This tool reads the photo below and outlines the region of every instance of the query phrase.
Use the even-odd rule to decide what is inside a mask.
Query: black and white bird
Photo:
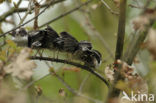
[[[92,68],[96,68],[101,64],[102,58],[102,57],[99,51],[92,49],[92,44],[89,42],[85,40],[79,42],[78,40],[68,33],[66,32],[61,32],[59,37],[58,33],[49,26],[48,25],[45,29],[41,30],[34,31],[28,32],[23,28],[21,28],[18,30],[14,31],[11,33],[13,37],[12,36],[12,40],[16,42],[18,46],[26,46],[35,49],[43,49],[56,50],[60,52],[62,52],[69,53],[73,55],[73,59],[79,60],[83,62],[86,65]]]
[[[16,42],[18,46],[27,46],[31,48],[35,48],[54,49],[54,43],[57,37],[58,39],[59,37],[59,36],[55,30],[53,30],[50,26],[46,26],[48,27],[43,30],[39,30],[27,32],[24,28],[20,28],[19,30],[15,31],[14,31],[11,33],[13,37],[12,36],[12,40]]]
[[[27,46],[28,42],[28,35],[27,31],[23,28],[18,29],[17,31],[13,31],[10,33],[12,36],[12,40],[16,43],[17,43],[18,46]]]
[[[83,61],[85,64],[86,65],[93,68],[98,68],[100,65],[102,60],[102,56],[101,56],[100,52],[99,52],[96,50],[92,49],[92,50],[87,49],[83,51],[80,56],[79,59]]]

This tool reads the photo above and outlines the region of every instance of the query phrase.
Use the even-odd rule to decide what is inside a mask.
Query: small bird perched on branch
[[[73,55],[73,59],[79,60],[89,67],[93,68],[97,68],[101,63],[102,56],[101,55],[99,51],[92,49],[92,44],[89,42],[85,40],[80,41],[80,42],[73,37],[73,36],[66,32],[61,32],[59,37],[58,33],[49,26],[46,27],[46,28],[42,30],[32,31],[28,33],[24,28],[20,28],[18,31],[14,31],[13,36],[14,39],[13,40],[19,45],[21,45],[19,41],[20,37],[22,42],[23,39],[25,44],[25,45],[31,48],[42,49],[57,50],[58,52],[62,52],[69,53]]]

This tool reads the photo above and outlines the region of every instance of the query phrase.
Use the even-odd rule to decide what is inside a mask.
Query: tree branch
[[[85,70],[91,73],[97,77],[104,82],[107,86],[108,88],[110,86],[108,81],[100,74],[87,66],[79,64],[79,63],[72,62],[60,59],[51,58],[45,57],[41,57],[34,56],[30,57],[30,59],[35,60],[44,60],[54,62],[68,64],[81,68],[84,70]]]
[[[70,10],[60,15],[53,19],[52,19],[38,27],[41,28],[53,22],[54,22],[59,19],[63,17],[68,15],[69,14],[73,13],[74,11],[78,10],[82,7],[90,3],[92,0],[88,0],[88,1],[82,4],[77,7]]]
[[[125,31],[126,16],[126,4],[127,0],[120,0],[120,9],[119,20],[118,29],[117,40],[116,47],[115,58],[116,60],[121,58],[123,50],[124,41]]]
[[[47,7],[43,9],[40,13],[31,19],[20,25],[6,32],[1,35],[0,36],[1,37],[2,37],[11,32],[12,31],[13,31],[21,27],[22,26],[23,26],[32,21],[37,17],[43,13],[45,12],[45,10],[50,6],[47,6]]]
[[[93,102],[98,103],[102,103],[102,101],[97,100],[90,97],[84,95],[78,91],[70,87],[70,85],[65,82],[59,75],[55,74],[54,74],[57,79],[61,81],[59,82],[63,82],[61,83],[72,93],[76,95],[87,99]]]
[[[45,23],[38,28],[40,28],[47,25],[48,24],[49,24],[67,15],[79,9],[83,6],[84,6],[90,2],[92,0],[90,0],[88,1],[73,9],[63,14],[62,14],[59,16],[53,19],[46,23]],[[36,16],[22,24],[4,33],[0,35],[0,37],[2,37],[7,34],[14,30],[15,30],[21,27],[22,26],[23,26],[32,21],[37,17],[43,13],[49,6],[48,6],[43,10]]]
[[[116,61],[117,60],[122,58],[122,57],[124,42],[125,31],[126,17],[126,8],[127,0],[120,0],[120,8],[119,21],[118,28],[117,41],[116,46],[115,59],[115,63]],[[115,79],[113,82],[112,87],[109,92],[109,97],[107,102],[110,103],[112,102],[109,102],[113,99],[114,99],[119,96],[120,92],[121,91],[114,87],[116,84],[118,80],[122,79],[121,75],[119,74],[121,73],[116,71],[114,75],[114,79]],[[118,65],[118,64],[114,66],[120,71],[121,67],[121,65]]]
[[[144,11],[141,15],[142,15],[148,18],[149,19],[149,23],[145,24],[144,25],[144,29],[141,29],[140,32],[139,30],[137,35],[136,33],[134,39],[133,37],[128,46],[129,47],[126,51],[124,57],[122,57],[122,60],[128,64],[131,65],[135,57],[140,49],[141,44],[143,43],[147,35],[149,28],[154,24],[156,20],[155,15],[154,17],[150,17],[146,16],[149,14],[146,15],[147,12]],[[118,88],[113,87],[109,95],[111,96],[109,97],[118,97],[118,96],[120,92],[120,90],[116,89]],[[121,72],[116,72],[115,77],[113,78],[115,78],[113,86],[117,83],[117,81],[121,80],[123,79],[120,73]],[[121,65],[118,64],[117,67],[117,69],[121,69]],[[108,98],[111,99],[113,98]]]
[[[17,8],[14,7],[10,8],[10,10],[2,15],[0,17],[0,22],[4,21],[7,17],[13,14],[19,12],[17,13],[22,12],[24,12],[28,10],[28,8]],[[64,1],[66,0],[61,0],[53,1],[53,0],[49,3],[48,3],[41,5],[41,8],[47,7],[47,6],[56,4],[60,2]],[[34,8],[33,6],[31,10],[34,10]]]
[[[101,0],[101,1],[112,14],[119,15],[119,13],[112,10],[107,3],[103,0]]]
[[[152,21],[151,19],[149,25],[146,25],[144,30],[139,32],[139,33],[133,35],[137,35],[133,38],[131,39],[133,40],[131,40],[129,45],[127,46],[129,47],[126,51],[124,55],[123,59],[127,64],[131,65],[132,64],[135,57],[140,49],[141,44],[143,43],[147,35],[150,28],[154,23],[155,20],[152,19]]]

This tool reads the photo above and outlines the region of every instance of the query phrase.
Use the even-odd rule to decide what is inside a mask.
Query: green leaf
[[[17,48],[16,44],[11,40],[6,40],[7,44],[11,47],[13,48]]]

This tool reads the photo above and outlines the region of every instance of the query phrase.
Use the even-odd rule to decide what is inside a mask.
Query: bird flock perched
[[[43,49],[56,50],[60,52],[64,52],[69,53],[73,55],[74,59],[82,61],[86,65],[92,68],[97,68],[101,63],[102,56],[101,56],[100,52],[92,48],[92,44],[89,42],[84,40],[79,42],[78,40],[77,40],[72,36],[68,33],[66,32],[61,32],[60,35],[54,30],[49,26],[47,26],[44,30],[40,30],[28,32],[23,28],[21,28],[18,30],[14,31],[11,33],[13,37],[12,36],[12,40],[16,42],[18,46],[26,46],[32,48]]]

